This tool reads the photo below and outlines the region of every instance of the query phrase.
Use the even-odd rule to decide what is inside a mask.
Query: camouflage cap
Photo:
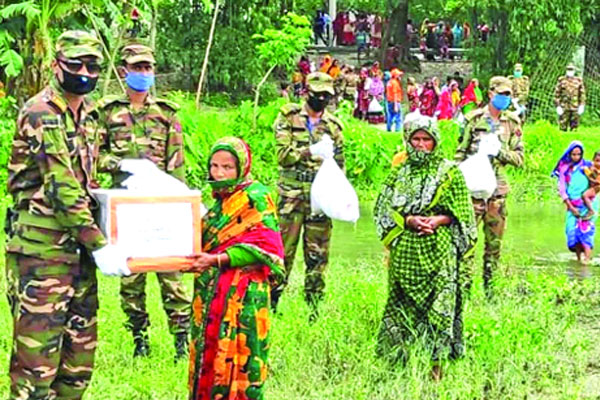
[[[512,95],[512,86],[511,82],[508,78],[501,76],[495,76],[490,79],[489,83],[489,87],[490,91],[493,91],[499,93],[510,92]]]
[[[139,43],[132,43],[122,47],[121,52],[121,60],[128,64],[134,64],[142,62],[147,62],[152,64],[156,64],[153,54],[153,50],[149,47]]]
[[[332,96],[336,94],[335,93],[333,85],[334,82],[332,77],[325,73],[321,72],[317,72],[307,75],[307,85],[309,90],[317,93],[322,92],[329,92]]]
[[[85,56],[94,56],[101,60],[103,59],[102,44],[94,35],[86,31],[78,30],[70,30],[61,34],[57,39],[55,49],[57,54],[61,54],[67,58],[77,58]]]
[[[514,70],[518,70],[522,71],[523,69],[523,68],[522,64],[519,63],[515,64],[514,69]]]
[[[576,68],[574,64],[571,63],[567,65],[566,69],[569,70],[576,70]]]

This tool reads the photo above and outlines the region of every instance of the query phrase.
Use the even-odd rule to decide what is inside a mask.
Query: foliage
[[[282,18],[282,25],[280,29],[267,28],[261,33],[254,34],[251,38],[258,42],[256,48],[260,59],[268,68],[274,66],[281,66],[285,68],[290,72],[294,65],[296,60],[306,49],[310,41],[311,35],[310,23],[306,17],[290,13]]]

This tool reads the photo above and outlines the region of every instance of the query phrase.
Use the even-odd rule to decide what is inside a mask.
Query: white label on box
[[[145,203],[129,204],[116,204],[117,235],[119,247],[123,248],[130,257],[152,257],[185,256],[193,254],[193,222],[192,205],[188,203]]]

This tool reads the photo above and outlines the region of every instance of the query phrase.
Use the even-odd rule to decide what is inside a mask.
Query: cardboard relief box
[[[202,249],[201,239],[202,235],[201,223],[203,206],[201,192],[191,190],[187,192],[165,195],[147,194],[137,191],[117,189],[98,189],[91,192],[100,204],[99,224],[111,245],[118,245],[128,256],[128,266],[132,273],[177,271],[191,267],[194,261],[193,255],[201,253]]]

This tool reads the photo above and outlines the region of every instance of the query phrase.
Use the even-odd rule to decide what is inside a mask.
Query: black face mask
[[[331,97],[329,94],[324,94],[320,93],[318,94],[309,94],[307,102],[311,109],[316,112],[321,112],[325,109],[329,102]]]
[[[90,77],[82,75],[72,73],[62,68],[63,76],[63,82],[59,82],[61,87],[67,92],[79,95],[83,95],[89,93],[95,89],[98,77]]]

